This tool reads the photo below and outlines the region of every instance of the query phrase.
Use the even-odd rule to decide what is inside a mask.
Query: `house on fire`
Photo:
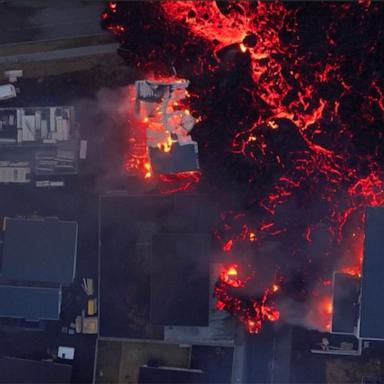
[[[193,141],[190,135],[190,132],[195,124],[196,120],[185,107],[182,106],[182,101],[187,95],[187,88],[190,83],[186,80],[179,79],[166,81],[140,80],[135,83],[135,104],[136,113],[140,120],[145,122],[146,126],[146,138],[147,154],[152,171],[157,174],[173,174],[183,172],[194,172],[199,170],[198,151],[197,142]]]
[[[361,340],[384,340],[384,309],[382,296],[384,291],[384,260],[383,256],[384,242],[384,208],[367,208],[366,212],[365,227],[365,235],[363,251],[363,260],[361,277],[340,273],[335,273],[333,281],[333,312],[332,317],[331,332],[348,335],[354,335]]]

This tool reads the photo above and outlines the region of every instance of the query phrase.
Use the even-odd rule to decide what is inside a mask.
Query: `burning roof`
[[[249,320],[256,322],[276,318],[276,311],[272,317],[265,308],[281,308],[281,318],[290,321],[311,317],[311,326],[324,328],[329,325],[331,288],[329,282],[335,269],[347,269],[359,275],[364,209],[368,206],[381,206],[384,202],[384,132],[383,31],[384,7],[382,3],[359,2],[349,3],[233,1],[163,1],[159,2],[108,3],[102,17],[103,26],[114,34],[121,44],[121,56],[144,75],[155,72],[161,78],[168,77],[173,67],[180,77],[190,80],[188,108],[192,116],[200,116],[189,135],[199,144],[199,163],[204,181],[200,188],[208,190],[223,208],[214,234],[229,265],[238,265],[243,285],[235,287],[220,277],[215,293],[222,307],[238,317],[251,331]],[[270,291],[274,283],[280,287],[276,294]]]
[[[197,143],[191,139],[190,132],[195,124],[195,119],[183,105],[182,101],[187,95],[187,89],[189,82],[183,79],[172,79],[167,81],[149,80],[143,80],[135,82],[135,103],[137,117],[145,124],[145,141],[150,168],[157,174],[173,174],[198,171],[199,167],[198,162],[198,150]]]

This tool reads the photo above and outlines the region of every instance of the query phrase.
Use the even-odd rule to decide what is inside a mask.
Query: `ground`
[[[335,359],[326,362],[326,382],[330,384],[352,383],[361,383],[362,376],[376,379],[384,377],[384,359],[376,358],[368,361],[363,361],[355,359],[353,361],[342,359]]]

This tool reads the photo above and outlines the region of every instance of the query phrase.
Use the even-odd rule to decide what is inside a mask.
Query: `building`
[[[211,248],[211,231],[216,209],[205,196],[195,195],[141,195],[137,196],[121,195],[107,195],[101,198],[100,217],[100,279],[99,296],[100,336],[160,340],[177,343],[184,341],[218,345],[233,345],[233,320],[223,312],[216,311],[212,295],[213,287],[219,273],[214,270]]]
[[[47,288],[37,287],[0,285],[0,317],[19,318],[29,321],[52,320],[58,320],[60,315],[61,303],[61,290],[58,288]]]
[[[7,108],[0,108],[0,183],[27,183],[35,179],[69,175],[77,173],[80,147],[78,129],[76,125],[74,106],[55,106],[49,107]]]
[[[99,336],[96,360],[95,383],[116,382],[170,382],[182,375],[184,381],[191,379],[206,383],[215,382],[220,376],[220,382],[229,383],[231,379],[234,350],[235,325],[233,320],[228,314],[216,310],[212,291],[219,272],[215,268],[211,240],[212,226],[216,216],[216,207],[206,196],[185,194],[165,195],[129,195],[125,193],[110,193],[100,198],[99,299]],[[110,365],[112,355],[115,363]]]
[[[76,266],[77,244],[77,222],[71,222],[61,221],[56,218],[6,218],[4,222],[4,237],[2,277],[13,280],[52,283],[63,285],[71,284],[75,276]]]
[[[60,221],[56,218],[5,218],[3,224],[1,257],[0,294],[0,317],[21,319],[37,322],[41,320],[56,320],[60,318],[62,295],[62,287],[70,285],[74,280],[76,269],[77,241],[77,222]]]
[[[332,333],[339,333],[347,335],[354,335],[360,340],[384,340],[384,308],[382,304],[382,293],[384,290],[384,263],[382,255],[382,250],[384,247],[384,208],[366,208],[365,229],[364,227],[365,234],[363,252],[363,260],[361,277],[338,273],[334,273],[333,286],[333,296]]]
[[[384,340],[384,310],[382,296],[384,289],[384,262],[382,253],[384,248],[384,208],[369,208],[366,210],[364,250],[361,282],[360,301],[360,307],[358,327],[358,338],[374,340],[372,339]]]
[[[175,79],[166,81],[144,80],[137,81],[135,84],[135,106],[137,117],[142,120],[146,134],[145,143],[140,143],[145,145],[147,149],[146,154],[150,163],[152,171],[156,174],[175,174],[185,172],[199,172],[198,149],[197,142],[193,141],[190,135],[190,132],[195,124],[196,120],[185,107],[182,106],[182,100],[186,98],[188,94],[187,89],[189,85],[189,81],[182,79]]]
[[[72,366],[70,365],[56,363],[45,361],[39,361],[8,357],[0,357],[0,383],[9,384],[19,384],[23,383],[38,384],[44,384],[42,383],[51,384],[58,383],[63,384],[70,383],[72,374]]]

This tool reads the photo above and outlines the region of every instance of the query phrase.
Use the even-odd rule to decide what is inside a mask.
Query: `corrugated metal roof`
[[[25,219],[21,218],[13,219],[7,218],[4,242],[2,275],[7,278],[24,281],[49,282],[60,283],[66,285],[73,281],[75,274],[77,246],[77,222],[67,222],[52,218]]]
[[[56,288],[26,287],[18,286],[0,286],[0,317],[19,318],[36,321],[41,320],[55,320],[59,319],[61,302],[61,293],[60,289]]]

